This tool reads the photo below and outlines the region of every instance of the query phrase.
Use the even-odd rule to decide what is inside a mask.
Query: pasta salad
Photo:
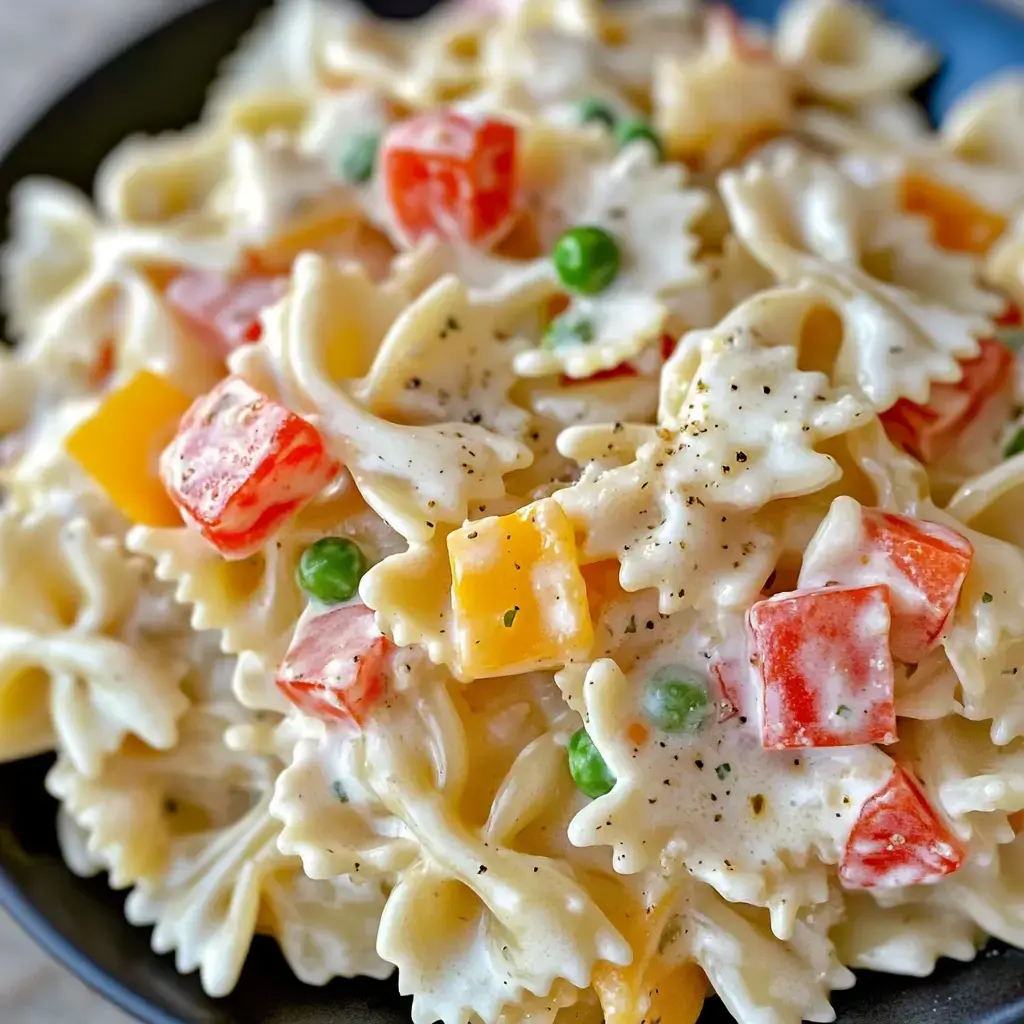
[[[926,976],[940,957],[971,960],[990,936],[1024,946],[1024,454],[1024,77],[1005,77],[968,96],[932,131],[907,95],[936,65],[931,50],[851,0],[789,0],[774,33],[690,0],[457,0],[416,24],[385,23],[327,0],[281,0],[226,64],[199,123],[183,132],[125,140],[101,165],[92,199],[55,180],[27,179],[14,192],[2,292],[13,347],[0,354],[0,758],[56,752],[46,787],[60,802],[58,833],[70,868],[129,891],[124,913],[216,997],[234,988],[254,934],[271,934],[301,981],[396,976],[417,1024],[689,1024],[715,994],[740,1023],[833,1021],[830,992],[853,985],[852,967]]]

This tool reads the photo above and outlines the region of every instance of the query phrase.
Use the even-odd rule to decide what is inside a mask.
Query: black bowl
[[[44,791],[43,778],[52,758],[41,757],[0,766],[0,902],[43,948],[106,998],[150,1024],[409,1024],[409,1001],[398,996],[395,984],[369,980],[337,981],[321,989],[297,982],[272,941],[257,938],[235,993],[218,1001],[205,996],[195,975],[184,977],[175,972],[172,958],[151,953],[149,929],[132,928],[122,916],[123,895],[111,891],[103,878],[81,881],[66,868],[59,853],[54,828],[56,804]],[[145,37],[77,85],[37,120],[0,162],[0,195],[6,196],[17,181],[27,174],[49,174],[88,190],[100,159],[123,137],[137,131],[156,132],[185,126],[199,115],[208,81],[267,0],[215,0]],[[994,944],[971,964],[944,962],[933,977],[919,981],[864,973],[856,989],[835,997],[840,1024],[1011,1024],[1024,1020],[1024,953]],[[385,13],[412,15],[430,6],[430,0],[379,0],[371,5]],[[701,1017],[701,1024],[724,1024],[731,1019],[717,1000],[711,1000]],[[921,8],[931,9],[932,0],[921,0]]]

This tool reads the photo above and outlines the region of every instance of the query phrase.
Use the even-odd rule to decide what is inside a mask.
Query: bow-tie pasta
[[[1024,947],[1024,371],[1024,162],[1021,76],[1008,75],[961,98],[936,131],[910,94],[942,57],[856,0],[789,0],[773,31],[696,0],[451,0],[417,22],[388,22],[328,0],[278,0],[224,65],[195,127],[125,140],[98,167],[93,201],[69,185],[34,178],[14,190],[0,288],[12,349],[0,352],[0,760],[55,753],[46,781],[68,867],[126,892],[125,915],[213,997],[233,991],[255,936],[270,935],[301,982],[390,977],[417,1024],[695,1024],[712,992],[736,1020],[773,1024],[835,1020],[830,992],[854,985],[853,967],[926,976],[943,957],[969,961],[990,937]]]

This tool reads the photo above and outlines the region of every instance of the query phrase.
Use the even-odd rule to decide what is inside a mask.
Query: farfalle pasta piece
[[[406,862],[384,910],[378,944],[381,955],[399,967],[399,987],[414,996],[413,1020],[459,1022],[474,1013],[489,1021],[535,1003],[562,980],[577,988],[587,988],[595,961],[627,962],[629,949],[570,870],[544,854],[516,852],[515,838],[543,820],[549,804],[571,792],[562,751],[540,724],[527,725],[529,698],[506,701],[504,713],[491,719],[482,708],[478,738],[462,723],[441,676],[414,663],[409,687],[398,693],[365,724],[362,735],[339,737],[316,752],[311,743],[302,745],[303,767],[289,770],[290,782],[279,784],[274,813],[288,815],[285,843],[298,843],[317,870],[347,866],[349,872]],[[472,825],[454,809],[466,805],[470,789],[482,798],[485,818]],[[326,814],[320,796],[307,806],[314,789],[348,799]],[[478,739],[489,756],[481,762],[467,746]],[[326,843],[339,857],[312,848]],[[454,962],[464,966],[457,974],[449,970]],[[485,735],[491,729],[497,750]]]
[[[985,256],[983,271],[986,282],[999,289],[1019,306],[1024,304],[1024,216],[1018,216],[1007,230]]]
[[[831,388],[823,375],[796,369],[796,349],[784,342],[798,337],[803,322],[817,300],[813,288],[766,293],[747,302],[712,330],[688,335],[663,373],[660,427],[625,430],[621,424],[568,429],[559,439],[560,450],[587,465],[579,481],[554,495],[583,537],[583,561],[620,560],[622,586],[629,591],[656,586],[664,615],[697,604],[743,607],[751,604],[779,553],[781,519],[777,499],[812,493],[837,479],[839,471],[832,457],[814,451],[815,444],[853,429],[868,413],[859,399]],[[600,461],[620,446],[614,465],[603,466]],[[779,339],[765,348],[763,338]]]
[[[231,366],[257,387],[277,394],[291,409],[313,415],[335,453],[351,473],[361,494],[379,515],[410,542],[428,539],[438,523],[460,523],[474,505],[504,496],[503,475],[529,463],[530,451],[514,439],[502,437],[475,423],[445,422],[418,427],[393,424],[370,413],[331,375],[328,351],[349,313],[336,305],[331,290],[343,273],[309,253],[296,261],[290,294],[268,315],[266,335],[260,343],[237,351]],[[411,312],[395,330],[415,322]]]
[[[40,752],[58,745],[80,772],[95,776],[106,757],[130,734],[159,749],[172,748],[178,740],[177,721],[189,703],[179,687],[187,669],[177,650],[185,628],[172,617],[159,633],[144,633],[133,620],[134,605],[156,589],[141,563],[126,556],[116,541],[99,537],[85,519],[65,522],[55,514],[21,516],[8,512],[0,516],[0,560],[5,586],[0,602],[0,698],[4,708],[3,755],[6,759]]]
[[[850,988],[855,980],[852,972],[842,965],[828,934],[842,912],[835,899],[796,920],[790,940],[783,942],[772,934],[764,915],[738,909],[736,905],[723,899],[709,887],[696,882],[681,906],[669,951],[678,947],[681,953],[691,955],[701,966],[730,1013],[738,1020],[756,1019],[767,1024],[795,1024],[799,1021],[833,1021],[836,1014],[829,1001],[829,990]]]
[[[225,826],[236,812],[239,798],[246,790],[266,789],[274,780],[268,764],[259,758],[241,757],[225,748],[221,739],[226,728],[245,717],[243,712],[229,702],[194,705],[181,718],[178,742],[172,749],[160,751],[132,739],[108,756],[98,776],[84,775],[65,754],[47,776],[47,790],[62,802],[63,809],[83,831],[88,854],[109,873],[110,885],[117,889],[127,888],[143,878],[156,876],[166,869],[176,841],[188,833]]]
[[[609,52],[592,39],[597,30],[598,12],[592,7],[585,17],[577,18],[574,30],[553,23],[551,16],[537,17],[536,3],[518,4],[515,12],[485,38],[482,59],[487,76],[482,88],[463,101],[469,106],[504,110],[529,121],[538,119],[571,132],[582,128],[580,106],[588,100],[600,99],[618,116],[635,116],[636,110],[623,87],[608,67]]]
[[[370,369],[355,394],[375,414],[390,421],[415,425],[454,421],[481,425],[504,436],[522,437],[530,416],[507,396],[516,379],[511,365],[515,342],[504,338],[490,309],[471,302],[464,285],[450,276],[436,283],[400,316],[384,339]]]
[[[506,846],[506,828],[490,828],[488,845],[454,822],[450,809],[466,779],[459,774],[447,777],[444,791],[438,794],[430,783],[430,771],[416,765],[426,753],[389,740],[383,733],[370,737],[367,753],[379,772],[387,769],[393,781],[382,794],[413,829],[425,852],[418,866],[405,873],[390,897],[382,919],[378,943],[384,957],[398,964],[400,989],[414,993],[413,1020],[459,1021],[466,1012],[475,1012],[485,1019],[496,1019],[504,1004],[517,1002],[528,994],[544,996],[560,976],[580,989],[586,987],[595,960],[625,963],[630,950],[571,874],[547,858],[518,853]],[[517,832],[529,821],[526,808],[506,819]],[[465,906],[471,921],[452,927],[454,906]],[[451,758],[461,741],[450,732],[446,738]],[[465,965],[457,975],[449,970],[453,962]],[[443,958],[436,955],[439,942],[446,949]],[[533,815],[539,811],[535,797],[530,805]],[[542,802],[546,786],[537,791]],[[530,943],[518,937],[530,934]]]
[[[879,905],[871,895],[860,893],[846,893],[846,915],[829,934],[836,945],[841,962],[852,967],[915,977],[926,977],[932,974],[942,956],[964,962],[973,960],[984,941],[983,933],[970,917],[952,907],[920,903],[890,907]]]
[[[742,154],[752,145],[789,127],[794,105],[794,84],[791,71],[775,61],[768,49],[748,41],[739,23],[724,7],[708,15],[705,45],[698,53],[664,53],[655,58],[652,69],[653,120],[669,152],[675,157],[689,159],[715,171]]]
[[[12,308],[16,332],[25,341],[18,358],[37,363],[46,375],[48,390],[62,394],[95,391],[112,376],[126,378],[141,369],[149,369],[193,388],[215,378],[215,369],[162,303],[160,293],[145,272],[183,266],[222,270],[235,264],[238,248],[224,241],[199,238],[149,227],[108,226],[98,221],[85,200],[72,189],[45,179],[30,179],[14,194],[13,237],[5,254],[4,275],[9,291],[34,298],[23,310]]]
[[[452,101],[472,89],[480,80],[482,69],[478,56],[481,33],[489,19],[473,18],[452,19],[445,11],[416,25],[384,24],[355,8],[336,21],[336,27],[324,47],[323,68],[331,78],[356,81],[386,89],[399,99],[416,108]]]
[[[882,20],[865,4],[843,0],[790,0],[780,14],[775,41],[775,51],[780,62],[796,71],[806,91],[828,103],[859,104],[912,89],[930,74],[936,65],[936,58],[929,47],[898,27]]]
[[[265,927],[278,941],[291,968],[304,983],[325,984],[331,977],[361,974],[386,978],[393,968],[378,957],[371,942],[383,901],[381,889],[344,880],[315,882],[304,877],[298,859],[286,857],[276,850],[278,824],[268,815],[266,797],[234,823],[212,832],[198,832],[175,843],[170,871],[140,880],[129,895],[124,910],[131,924],[153,925],[152,946],[157,953],[175,952],[176,969],[186,974],[198,969],[204,990],[212,996],[225,996],[235,987],[255,931]]]
[[[1018,173],[1024,166],[1024,148],[1019,137],[1019,130],[1024,121],[1024,78],[1018,73],[1007,73],[964,94],[949,110],[940,127],[940,142],[947,150],[964,161]]]
[[[952,822],[959,838],[970,845],[971,854],[977,859],[985,852],[991,855],[996,845],[1011,841],[1013,837],[1012,816],[1024,809],[1024,743],[1017,740],[992,751],[986,723],[968,721],[954,714],[932,723],[912,722],[901,727],[901,756],[913,764],[915,773],[927,788],[930,798]]]
[[[371,563],[396,550],[398,538],[363,504],[350,480],[343,482],[338,492],[308,504],[256,552],[244,559],[226,560],[196,531],[183,527],[175,528],[133,527],[127,540],[131,550],[154,559],[157,578],[175,584],[175,599],[190,608],[193,629],[220,631],[223,650],[231,654],[251,650],[279,660],[287,648],[295,623],[307,600],[296,579],[296,570],[304,549],[325,536],[343,536],[355,541]]]
[[[223,228],[209,208],[211,197],[228,172],[229,133],[205,125],[181,133],[128,138],[108,154],[98,170],[95,185],[96,205],[101,218],[113,226],[161,228],[199,238],[213,238],[222,233]],[[228,254],[230,243],[226,239],[221,243]]]
[[[960,683],[965,716],[972,719],[991,719],[991,742],[1001,745],[1024,733],[1024,701],[1017,678],[1019,668],[1024,662],[1024,635],[1020,626],[1024,613],[1024,593],[1018,575],[1024,571],[1024,553],[1016,546],[971,530],[961,529],[975,549],[975,556],[958,605],[943,639],[943,646]]]
[[[85,518],[106,536],[122,537],[127,527],[123,517],[65,448],[65,439],[97,410],[99,399],[95,397],[70,398],[42,410],[36,408],[39,397],[48,387],[43,367],[12,355],[0,355],[0,438],[0,482],[8,511],[22,516],[51,513],[67,519]]]
[[[564,204],[565,226],[576,224],[603,227],[618,241],[622,264],[613,283],[597,295],[575,295],[559,319],[569,325],[589,324],[586,338],[578,328],[559,341],[553,324],[541,348],[524,351],[515,360],[516,371],[522,376],[542,376],[560,371],[574,378],[588,377],[634,357],[663,331],[671,297],[703,280],[705,274],[696,260],[698,243],[693,226],[708,207],[705,193],[687,187],[684,171],[676,165],[660,164],[653,147],[639,142],[625,148],[612,162],[592,167],[585,183],[566,181],[567,195],[574,197]],[[552,280],[557,280],[553,265],[549,264]]]
[[[674,850],[692,875],[717,889],[727,900],[769,908],[774,932],[784,939],[792,936],[799,910],[827,899],[827,864],[838,862],[862,804],[882,786],[893,769],[891,759],[872,746],[794,752],[763,750],[757,729],[734,717],[718,723],[709,717],[697,733],[659,733],[640,746],[631,740],[621,724],[637,719],[647,675],[667,659],[679,658],[672,649],[651,655],[626,676],[610,658],[597,661],[589,669],[583,689],[586,728],[616,780],[613,790],[584,807],[569,824],[569,839],[575,844],[612,846],[617,870],[627,873],[643,870],[656,862],[661,850]],[[699,664],[686,671],[710,685]],[[816,780],[813,787],[806,784],[807,772]]]
[[[813,281],[828,297],[828,302],[842,319],[842,339],[832,372],[833,380],[860,389],[878,410],[886,409],[901,397],[924,403],[932,381],[957,381],[962,373],[958,361],[977,355],[977,339],[992,331],[987,316],[998,312],[1000,300],[975,285],[975,260],[962,254],[943,253],[928,241],[925,227],[901,215],[888,189],[871,190],[862,187],[827,162],[784,147],[767,158],[722,176],[720,185],[737,237],[780,282]]]

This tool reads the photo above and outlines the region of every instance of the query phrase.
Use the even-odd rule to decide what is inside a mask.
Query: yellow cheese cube
[[[99,485],[123,514],[133,523],[157,527],[181,526],[181,516],[168,496],[159,477],[158,462],[161,451],[172,439],[182,416],[192,403],[192,398],[166,379],[148,371],[141,371],[121,388],[108,394],[95,414],[78,426],[65,442],[65,449]]]
[[[483,678],[557,666],[589,652],[593,639],[585,584],[577,562],[575,539],[571,525],[558,503],[548,497],[509,515],[469,523],[447,537],[452,576],[452,599],[461,671],[468,677]]]

